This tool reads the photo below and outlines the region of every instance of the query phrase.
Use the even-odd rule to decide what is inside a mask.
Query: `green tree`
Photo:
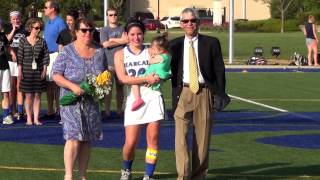
[[[7,23],[9,19],[9,12],[12,10],[19,10],[24,18],[24,20],[26,20],[28,16],[28,13],[30,9],[31,4],[33,1],[37,2],[34,0],[22,0],[24,1],[18,0],[9,0],[11,1],[5,0],[0,0],[0,9],[1,9],[0,13],[0,17],[4,19]]]
[[[319,11],[320,5],[320,0],[301,0],[303,1],[302,4],[305,12],[306,11]]]
[[[292,3],[286,12],[285,17],[286,15],[286,19],[295,19],[297,17],[297,13],[302,12],[303,12],[303,0],[296,0],[292,2]],[[271,17],[277,19],[281,19],[281,13],[278,8],[279,4],[279,1],[272,1],[270,5]]]
[[[6,0],[0,0],[0,9],[1,9],[0,13],[0,17],[6,22],[8,22],[8,14],[11,9],[12,9],[11,4],[11,2]]]
[[[125,20],[124,13],[126,10],[126,5],[125,7],[126,1],[127,0],[113,0],[109,1],[109,7],[111,7],[115,8],[118,12],[120,16],[120,20],[124,21]]]
[[[94,19],[95,20],[99,20],[103,19],[105,13],[104,10],[103,1],[101,0],[92,0],[91,3],[91,5],[92,9],[91,9]]]
[[[280,32],[283,33],[284,33],[284,24],[286,12],[290,6],[294,1],[295,0],[254,0],[257,1],[261,1],[267,4],[269,4],[270,8],[272,5],[273,4],[275,4],[276,10],[277,8],[280,13],[281,15],[281,27]]]

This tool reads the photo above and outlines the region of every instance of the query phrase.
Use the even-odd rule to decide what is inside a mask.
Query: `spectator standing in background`
[[[19,85],[20,83],[17,77],[18,77],[18,68],[17,63],[16,61],[12,61],[12,59],[9,59],[10,72],[11,76],[11,81],[10,102],[10,107],[12,111],[12,113],[19,121],[23,116],[23,95],[19,90]],[[22,24],[21,15],[19,11],[12,11],[9,13],[11,26],[9,28],[6,32],[7,38],[10,44],[10,47],[14,50],[15,54],[17,54],[20,41],[20,39],[25,38],[29,34],[25,29],[25,28]]]
[[[39,116],[41,104],[41,93],[45,91],[47,84],[46,79],[46,75],[47,67],[49,63],[49,56],[47,46],[45,40],[39,36],[43,23],[40,19],[36,18],[32,18],[27,21],[26,26],[30,34],[30,35],[25,38],[21,38],[18,51],[18,66],[19,72],[18,77],[20,81],[20,91],[24,93],[26,97],[25,100],[25,107],[27,115],[27,120],[26,125],[42,125]]]
[[[75,21],[78,19],[79,15],[77,11],[75,10],[71,10],[67,12],[66,17],[66,22],[68,26],[69,27],[65,29],[59,33],[57,40],[57,42],[59,50],[60,52],[62,49],[62,48],[73,41],[73,37],[72,33],[74,29]]]
[[[315,18],[313,15],[309,15],[308,18],[308,22],[305,24],[304,33],[306,37],[306,43],[308,51],[308,65],[311,66],[312,66],[312,54],[314,63],[315,66],[319,66],[318,61],[318,34],[317,28],[315,22]]]
[[[3,22],[1,18],[0,21],[0,81],[2,97],[2,102],[3,120],[3,124],[12,124],[13,122],[12,115],[11,117],[9,108],[10,102],[9,94],[10,90],[10,71],[9,67],[8,58],[6,54],[6,49],[8,53],[9,52],[13,61],[16,61],[16,56],[14,52],[9,45],[8,39],[7,38],[4,32],[2,32],[3,28]]]
[[[59,89],[57,85],[53,82],[51,75],[51,69],[52,65],[56,58],[58,54],[58,44],[56,43],[58,36],[60,32],[67,28],[63,20],[58,16],[59,10],[59,5],[57,2],[51,1],[45,1],[44,13],[48,18],[48,20],[45,25],[44,33],[44,37],[47,44],[50,57],[50,62],[47,71],[48,79],[47,77],[48,82],[47,89],[47,99],[48,107],[47,112],[44,118],[54,118],[56,114],[57,116],[59,113]],[[55,101],[56,108],[54,111],[54,99]]]
[[[114,55],[116,51],[123,48],[126,43],[127,45],[128,41],[126,35],[125,35],[123,27],[120,26],[118,22],[118,13],[115,9],[109,8],[106,13],[108,20],[108,25],[100,30],[100,41],[105,51],[105,53],[107,57],[108,64],[108,68],[112,75],[112,77],[116,86],[116,93],[117,113],[118,117],[122,117],[123,115],[123,109],[124,91],[123,84],[119,82],[118,78],[115,74],[114,61]],[[110,115],[110,107],[112,96],[112,90],[109,95],[105,97],[105,114],[102,115],[105,117],[109,117]]]

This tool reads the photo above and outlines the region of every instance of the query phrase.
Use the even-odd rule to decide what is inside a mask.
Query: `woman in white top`
[[[131,179],[131,168],[135,153],[135,148],[137,144],[141,128],[145,124],[147,124],[146,134],[147,144],[148,145],[146,153],[146,166],[144,179],[149,179],[153,174],[157,160],[158,142],[158,137],[160,124],[159,120],[164,119],[164,106],[162,97],[160,91],[155,91],[144,85],[141,89],[141,96],[145,103],[142,107],[135,111],[131,111],[132,104],[135,100],[132,93],[128,95],[126,104],[124,117],[125,135],[125,143],[123,147],[123,167],[121,176],[121,180]],[[153,74],[146,76],[141,76],[145,71],[149,64],[149,57],[148,49],[143,44],[145,28],[142,22],[138,20],[131,20],[126,24],[125,29],[128,38],[129,44],[124,48],[115,53],[115,67],[118,78],[121,82],[128,85],[141,84],[150,85],[156,83],[160,80],[157,75]]]

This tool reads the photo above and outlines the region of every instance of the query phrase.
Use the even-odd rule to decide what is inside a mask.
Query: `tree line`
[[[281,19],[281,28],[280,32],[283,33],[284,31],[284,23],[286,19],[298,19],[298,20],[301,24],[305,22],[307,20],[307,16],[311,14],[315,16],[317,18],[315,19],[320,19],[320,0],[254,0],[257,1],[261,1],[264,3],[268,4],[270,8],[271,17],[275,19]]]

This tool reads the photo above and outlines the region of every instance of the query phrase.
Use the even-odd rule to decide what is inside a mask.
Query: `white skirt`
[[[137,110],[135,111],[131,111],[132,105],[135,100],[135,99],[132,93],[129,94],[127,98],[126,103],[124,118],[124,126],[143,124],[147,124],[148,123],[157,121],[165,119],[164,118],[164,104],[161,92],[152,90],[151,88],[140,86],[140,90],[141,96],[145,104]]]

